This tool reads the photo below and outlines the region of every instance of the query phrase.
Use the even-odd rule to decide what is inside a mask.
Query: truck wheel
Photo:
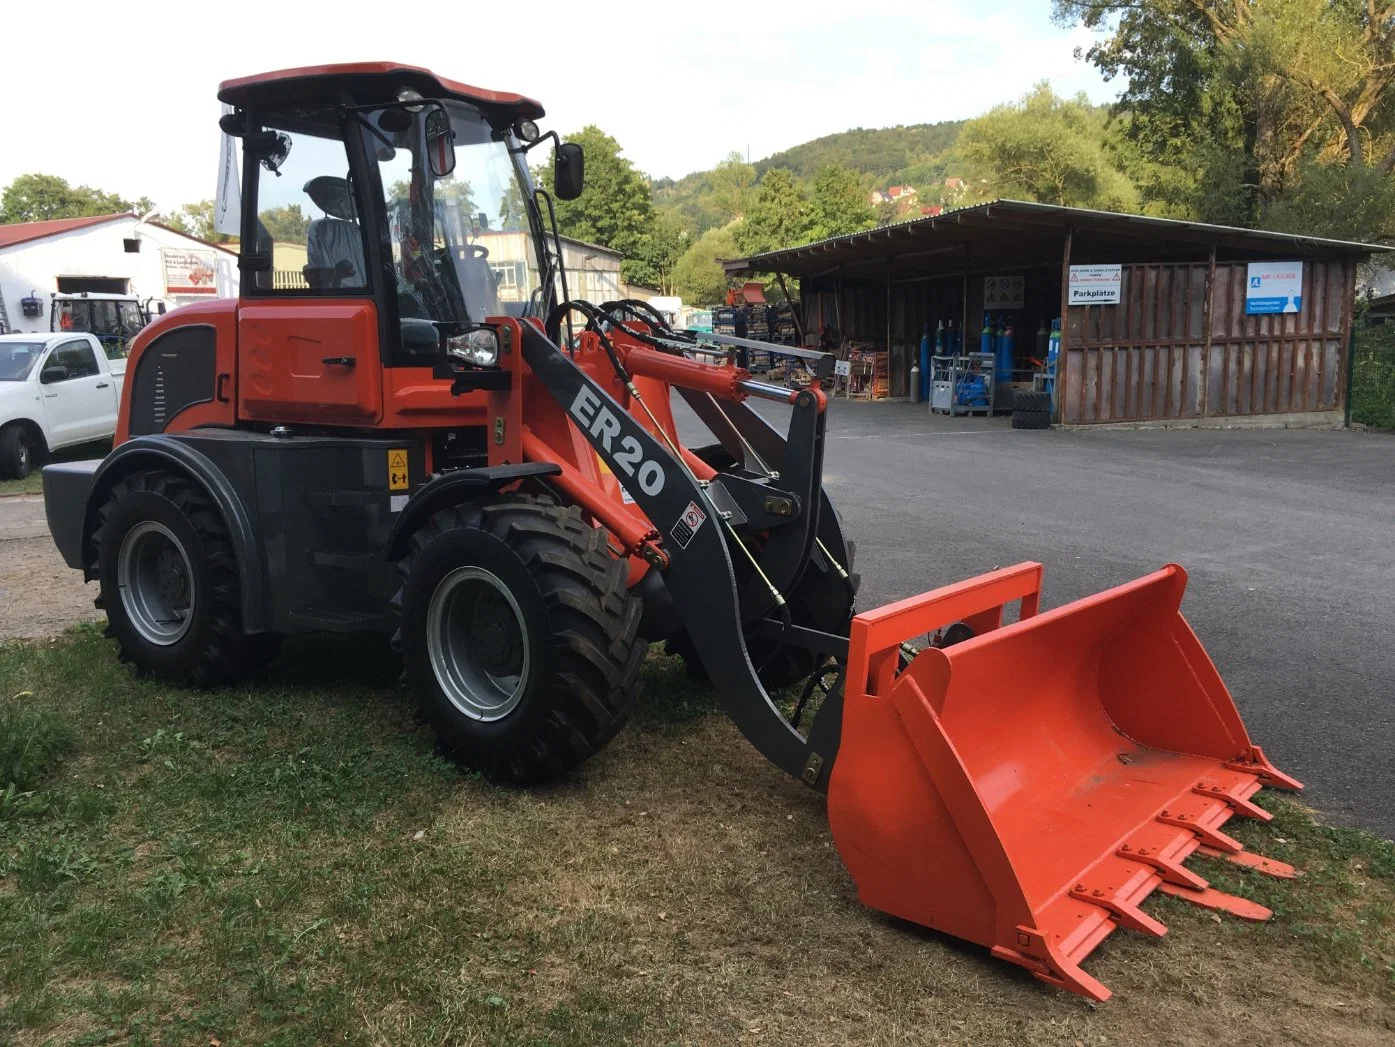
[[[522,783],[557,777],[599,750],[624,725],[639,696],[638,672],[648,645],[637,636],[643,603],[627,592],[627,565],[609,554],[603,532],[586,524],[577,510],[521,496],[455,507],[436,514],[411,538],[409,553],[398,566],[404,582],[398,596],[406,671],[445,754],[503,781]]]
[[[17,422],[9,425],[0,431],[0,479],[15,480],[26,478],[41,461],[44,450],[44,441],[27,423]]]
[[[248,637],[242,632],[240,587],[234,552],[220,513],[201,488],[175,472],[135,473],[116,484],[99,512],[95,543],[100,592],[98,605],[108,613],[108,634],[118,641],[121,660],[133,663],[139,672],[155,672],[193,686],[203,687],[238,681],[254,673],[276,654],[279,638],[267,636]]]

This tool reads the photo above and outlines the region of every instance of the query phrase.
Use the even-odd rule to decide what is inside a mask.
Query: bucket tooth
[[[1157,937],[1167,935],[1166,926],[1141,910],[1134,900],[1136,887],[1133,883],[1121,889],[1110,886],[1092,886],[1084,882],[1077,882],[1069,893],[1071,897],[1105,909],[1115,917],[1120,926]],[[1144,896],[1153,888],[1146,886],[1136,896]]]
[[[1272,915],[1272,911],[1263,905],[1210,887],[1199,891],[1170,884],[1164,883],[1157,888],[1162,892],[1206,909],[1227,913],[1248,921],[1261,922],[1268,920]]]
[[[1017,926],[1015,938],[1016,948],[1000,945],[991,946],[991,954],[996,958],[1013,963],[1024,968],[1041,981],[1098,1002],[1104,1002],[1112,996],[1111,990],[1088,974],[1072,959],[1055,946],[1035,927]],[[1084,950],[1087,955],[1091,947]]]
[[[1238,853],[1243,850],[1243,845],[1208,822],[1206,818],[1193,811],[1182,811],[1164,808],[1155,818],[1160,823],[1190,830],[1198,836],[1203,844],[1227,853]],[[1224,806],[1228,815],[1228,805]]]
[[[1254,775],[1263,785],[1287,791],[1301,791],[1303,787],[1301,782],[1279,770],[1266,758],[1260,746],[1252,745],[1247,753],[1237,759],[1225,762],[1223,766],[1227,769]]]
[[[1202,779],[1193,787],[1192,792],[1208,798],[1224,800],[1237,814],[1265,823],[1272,821],[1273,815],[1252,802],[1249,797],[1259,790],[1258,782],[1246,783],[1243,778],[1228,786],[1214,779]]]
[[[1297,879],[1302,875],[1301,871],[1288,863],[1249,851],[1243,851],[1231,854],[1202,845],[1197,852],[1207,857],[1223,859],[1256,872],[1262,873],[1280,879]]]
[[[1207,880],[1183,866],[1180,860],[1164,855],[1162,849],[1124,844],[1116,852],[1117,856],[1149,866],[1158,872],[1164,882],[1199,890],[1206,888],[1209,884]]]

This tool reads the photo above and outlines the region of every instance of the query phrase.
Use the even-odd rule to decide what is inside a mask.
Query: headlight
[[[461,335],[453,336],[447,339],[446,346],[448,353],[476,366],[497,366],[499,351],[499,341],[497,332],[490,328],[475,328]]]
[[[403,88],[398,93],[397,100],[404,103],[424,101],[422,94],[411,88]],[[412,112],[419,112],[424,107],[421,105],[406,105],[405,108]]]

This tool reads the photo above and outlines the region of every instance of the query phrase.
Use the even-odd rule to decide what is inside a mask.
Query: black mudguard
[[[93,581],[92,546],[99,507],[105,502],[113,486],[132,472],[154,468],[170,468],[183,473],[202,486],[218,506],[228,529],[235,552],[242,597],[242,618],[244,631],[254,633],[266,630],[266,618],[261,547],[253,519],[233,485],[218,466],[200,451],[173,435],[156,434],[132,438],[119,446],[100,463],[92,474],[83,511],[80,539],[76,547],[80,562],[75,565],[64,550],[65,562],[84,571],[84,580]],[[60,465],[45,468],[45,491],[47,504],[49,480],[48,469],[62,470]],[[59,488],[69,486],[69,478],[55,476]],[[70,509],[58,510],[66,515]]]
[[[401,559],[406,554],[409,537],[436,512],[496,492],[501,488],[522,479],[555,475],[561,472],[560,465],[534,462],[455,470],[436,477],[416,491],[395,523],[388,542],[386,555],[389,560]]]

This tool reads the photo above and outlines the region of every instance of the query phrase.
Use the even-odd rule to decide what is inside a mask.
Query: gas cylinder
[[[1035,340],[1034,353],[1035,359],[1044,363],[1048,352],[1049,330],[1046,320],[1043,318],[1036,333]]]
[[[995,381],[1002,384],[1011,383],[1013,374],[1015,349],[1015,326],[1009,319],[1001,329],[997,341],[995,364]]]
[[[991,354],[995,352],[997,336],[991,314],[985,316],[985,324],[981,334],[979,352]]]
[[[946,330],[946,349],[947,355],[955,356],[959,354],[959,346],[958,333],[956,329],[954,320],[950,318]]]
[[[1054,415],[1056,406],[1055,381],[1061,341],[1061,321],[1059,317],[1052,321],[1048,342],[1048,349],[1046,357],[1046,374],[1044,382],[1044,388],[1051,396],[1051,403]]]

